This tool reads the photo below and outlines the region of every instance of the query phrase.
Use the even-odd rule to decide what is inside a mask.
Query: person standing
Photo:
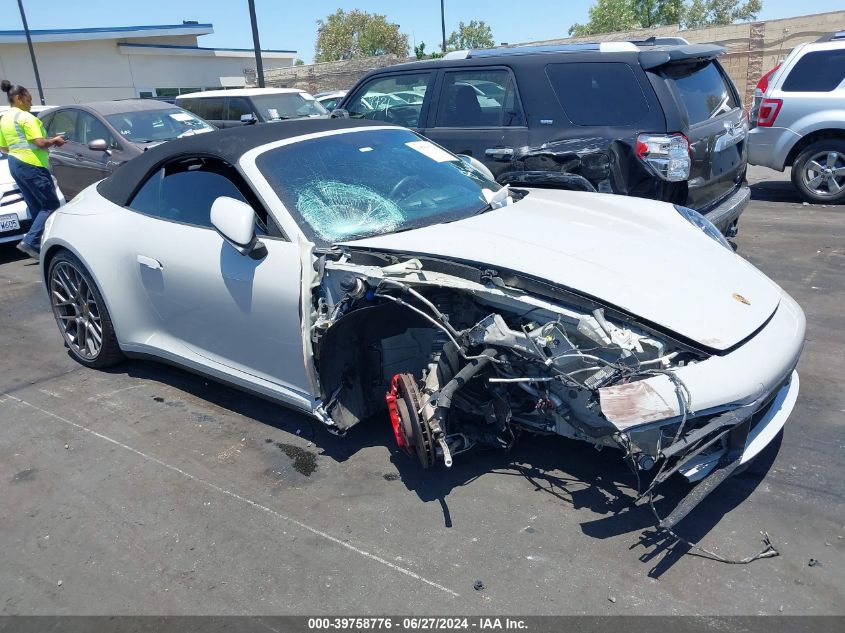
[[[60,205],[48,161],[48,148],[64,146],[65,140],[61,135],[46,139],[43,123],[30,112],[33,97],[25,87],[13,84],[4,79],[0,84],[0,90],[6,93],[11,107],[0,119],[0,152],[8,153],[10,173],[21,192],[33,222],[29,230],[17,247],[21,251],[34,258],[39,259],[41,238],[46,220]]]

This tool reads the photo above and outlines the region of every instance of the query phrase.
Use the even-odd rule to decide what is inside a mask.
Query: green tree
[[[492,48],[495,44],[491,28],[483,21],[471,20],[468,25],[461,21],[457,31],[452,32],[447,41],[447,47],[452,50]]]
[[[648,27],[671,24],[679,24],[683,10],[684,4],[682,0],[638,0],[632,3],[640,27]]]
[[[589,22],[585,24],[573,24],[569,30],[569,35],[582,36],[633,29],[640,26],[639,17],[635,8],[635,0],[598,0],[589,10]]]
[[[406,56],[408,52],[408,36],[399,32],[399,25],[388,22],[385,15],[372,14],[357,10],[347,12],[339,9],[324,20],[317,20],[318,32],[315,50],[315,62],[333,61],[389,54]]]
[[[738,0],[693,0],[684,8],[683,23],[686,28],[695,28],[713,25],[724,25],[739,21],[747,21],[756,19],[758,14],[762,9],[762,0],[746,0],[742,2]]]
[[[414,53],[416,58],[421,60],[426,58],[425,48],[426,46],[424,42],[420,42],[420,44],[414,47]]]
[[[679,24],[686,28],[694,28],[703,26],[729,24],[733,22],[755,19],[762,7],[762,0],[597,0],[589,11],[590,20],[585,24],[574,24],[569,31],[571,35],[580,36],[673,24]]]
[[[298,66],[305,65],[305,61],[299,58],[296,58],[294,62],[294,66]]]

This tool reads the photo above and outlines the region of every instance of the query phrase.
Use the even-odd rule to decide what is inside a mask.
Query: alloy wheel
[[[95,360],[100,353],[103,343],[103,333],[100,310],[91,287],[83,274],[69,262],[63,261],[53,267],[50,279],[50,294],[53,311],[65,340],[74,353],[87,360]]]
[[[824,151],[815,154],[805,163],[802,174],[803,182],[807,189],[819,197],[834,197],[840,195],[845,189],[845,155],[836,151]]]

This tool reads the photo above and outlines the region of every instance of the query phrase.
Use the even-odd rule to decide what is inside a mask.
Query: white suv
[[[783,171],[785,167],[792,166],[792,181],[802,197],[811,203],[845,203],[845,30],[825,37],[816,42],[798,45],[783,62],[764,75],[757,87],[749,137],[749,163]]]

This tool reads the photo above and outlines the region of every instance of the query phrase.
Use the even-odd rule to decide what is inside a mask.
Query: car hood
[[[754,333],[775,311],[783,291],[756,268],[694,227],[668,204],[622,196],[550,190],[531,190],[529,195],[513,205],[458,221],[348,242],[346,246],[438,256],[526,274],[601,300],[707,347],[720,351],[730,348]]]

